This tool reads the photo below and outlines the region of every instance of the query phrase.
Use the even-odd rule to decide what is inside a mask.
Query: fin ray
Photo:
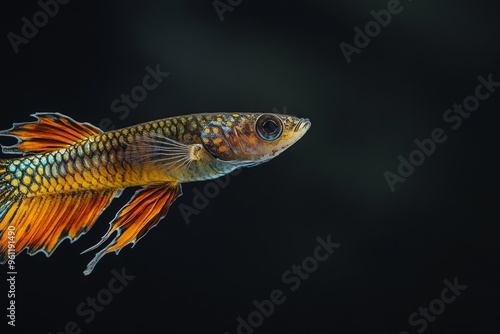
[[[26,249],[28,254],[33,255],[39,252],[43,252],[49,257],[63,240],[68,239],[73,242],[90,229],[101,213],[110,203],[119,190],[107,190],[101,192],[89,191],[21,198],[7,208],[3,207],[6,203],[0,202],[0,206],[6,212],[0,219],[0,231],[6,231],[10,225],[15,227],[16,241],[16,255]],[[4,263],[7,259],[8,243],[6,232],[0,235],[0,262]]]
[[[94,135],[102,133],[100,129],[88,123],[81,123],[59,113],[36,113],[31,115],[38,119],[35,122],[15,123],[12,128],[6,130],[0,131],[0,135],[17,138],[18,143],[14,145],[1,147],[4,153],[17,154],[40,153],[45,153],[67,147],[79,141]]]
[[[137,191],[130,201],[118,212],[114,220],[110,223],[110,227],[99,243],[85,251],[86,252],[93,250],[97,248],[107,241],[110,236],[116,232],[116,236],[106,248],[98,252],[83,273],[88,276],[102,257],[106,254],[112,252],[118,253],[122,248],[131,243],[134,245],[152,228],[165,216],[170,206],[182,193],[181,187],[180,183],[168,183],[166,184],[146,186]]]
[[[142,137],[140,141],[127,144],[128,148],[128,156],[131,162],[141,165],[153,163],[157,163],[162,170],[167,174],[171,174],[175,170],[188,168],[191,162],[198,159],[196,155],[201,145],[197,144],[188,145],[178,142],[159,133],[152,133]]]

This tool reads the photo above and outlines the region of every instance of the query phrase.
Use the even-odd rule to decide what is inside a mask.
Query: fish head
[[[209,151],[211,155],[218,159],[235,165],[239,167],[252,166],[269,160],[277,156],[296,142],[307,132],[311,125],[310,119],[278,114],[272,114],[257,113],[253,114],[232,114],[220,115],[216,121],[212,121],[202,130],[201,139],[204,147]]]

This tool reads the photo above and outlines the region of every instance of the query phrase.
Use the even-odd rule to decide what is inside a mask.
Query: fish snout
[[[297,124],[294,129],[295,132],[304,132],[304,133],[310,128],[311,124],[310,120],[307,118],[301,118]]]

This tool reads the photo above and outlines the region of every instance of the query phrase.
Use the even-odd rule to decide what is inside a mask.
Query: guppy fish
[[[15,254],[25,251],[31,255],[41,252],[49,257],[63,240],[68,239],[73,242],[90,229],[101,213],[125,187],[141,187],[110,223],[109,229],[98,244],[87,250],[94,250],[106,242],[111,235],[116,234],[106,247],[97,253],[84,272],[88,276],[102,256],[110,252],[118,253],[125,245],[134,244],[163,218],[176,198],[182,194],[181,183],[217,178],[238,168],[254,166],[274,158],[302,137],[310,127],[310,120],[286,115],[251,113],[244,114],[222,113],[207,113],[167,118],[105,133],[89,123],[81,123],[59,113],[36,113],[37,122],[17,123],[10,129],[1,131],[0,135],[18,138],[18,144],[2,148],[4,153],[24,154],[22,157],[0,160],[0,262],[4,263]],[[14,230],[15,243],[11,242]]]

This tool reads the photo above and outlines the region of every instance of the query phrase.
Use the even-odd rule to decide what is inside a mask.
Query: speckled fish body
[[[250,167],[272,159],[294,143],[309,129],[310,121],[284,115],[252,113],[239,114],[231,113],[207,113],[167,118],[105,133],[88,123],[80,123],[58,113],[36,113],[37,122],[15,124],[11,129],[0,132],[0,135],[17,137],[17,145],[3,148],[4,153],[23,154],[23,157],[0,160],[0,255],[5,263],[8,255],[7,229],[16,229],[16,254],[26,249],[29,255],[42,252],[49,256],[64,239],[75,240],[89,230],[100,214],[125,187],[142,187],[129,202],[117,214],[106,234],[92,250],[100,246],[114,233],[114,238],[106,248],[98,252],[84,273],[89,274],[102,256],[113,251],[117,253],[128,244],[134,244],[164,217],[169,207],[181,193],[181,183],[217,178],[241,167]]]

